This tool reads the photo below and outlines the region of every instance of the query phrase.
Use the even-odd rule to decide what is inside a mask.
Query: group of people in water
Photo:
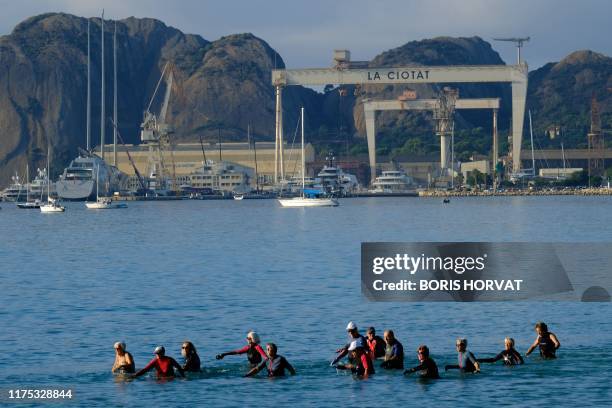
[[[349,322],[346,329],[351,339],[349,343],[337,350],[338,354],[331,364],[338,369],[350,370],[358,376],[365,378],[375,372],[373,361],[382,359],[380,367],[384,369],[402,369],[406,375],[416,373],[422,378],[431,379],[440,378],[438,366],[431,356],[427,345],[420,345],[417,350],[418,365],[404,370],[404,355],[403,346],[396,338],[393,330],[385,330],[383,339],[377,335],[374,326],[368,329],[365,337],[360,334],[358,328],[353,322]],[[464,338],[456,339],[456,348],[458,355],[457,364],[445,365],[445,371],[456,369],[466,373],[480,372],[480,363],[493,363],[502,360],[505,365],[519,365],[524,363],[523,357],[515,348],[515,342],[513,338],[507,336],[504,340],[504,349],[494,357],[477,359],[467,348],[469,342]],[[535,326],[537,337],[524,355],[528,356],[538,347],[541,357],[545,359],[556,359],[556,351],[560,346],[560,342],[554,333],[548,331],[547,324],[538,321]],[[343,365],[338,362],[349,354],[349,363]]]
[[[355,323],[349,322],[346,329],[351,341],[336,351],[337,355],[330,365],[341,370],[349,370],[359,377],[366,378],[375,373],[373,361],[381,359],[380,368],[390,370],[404,370],[404,374],[418,373],[421,378],[432,379],[440,378],[437,364],[430,355],[429,347],[421,344],[417,349],[418,365],[405,370],[404,363],[404,349],[392,330],[386,330],[382,338],[377,335],[374,326],[368,329],[365,337],[361,335]],[[113,373],[123,373],[135,378],[155,369],[157,376],[164,378],[176,376],[175,369],[181,377],[187,372],[201,372],[201,362],[195,346],[189,340],[182,343],[181,352],[184,362],[181,366],[174,358],[165,355],[165,347],[157,346],[154,351],[154,358],[144,367],[136,372],[133,356],[127,350],[124,342],[115,343],[115,362],[112,368]],[[227,356],[245,354],[251,368],[244,377],[253,376],[265,369],[268,377],[283,377],[288,372],[292,375],[296,374],[295,368],[280,354],[275,343],[267,343],[266,350],[262,349],[260,338],[256,332],[252,331],[247,334],[247,344],[241,348],[216,355],[216,359],[220,360]],[[504,341],[504,349],[494,357],[486,358],[477,358],[467,349],[468,343],[466,338],[457,338],[456,347],[458,355],[457,364],[445,365],[445,370],[456,369],[468,373],[480,372],[480,363],[493,363],[502,360],[504,365],[519,365],[524,363],[523,357],[515,348],[514,338],[506,337]],[[542,359],[554,359],[560,343],[556,335],[549,331],[546,323],[538,322],[535,326],[537,337],[524,356],[528,356],[538,347]],[[340,363],[347,356],[347,362]]]
[[[114,343],[115,353],[115,362],[112,368],[112,373],[121,373],[129,375],[134,378],[141,376],[155,368],[158,377],[167,378],[176,376],[175,369],[181,377],[188,372],[201,372],[201,362],[196,349],[192,342],[184,341],[181,347],[181,354],[185,362],[181,366],[174,358],[166,356],[164,346],[157,346],[154,350],[154,358],[143,368],[136,372],[133,356],[127,351],[125,342],[118,342]],[[252,331],[247,334],[247,345],[239,349],[216,355],[216,359],[220,360],[229,355],[235,355],[246,354],[250,365],[250,371],[244,376],[249,377],[254,375],[263,370],[267,370],[268,377],[284,377],[287,370],[292,376],[297,372],[284,357],[277,354],[277,346],[273,343],[267,343],[265,352],[260,344],[260,338],[256,332]]]

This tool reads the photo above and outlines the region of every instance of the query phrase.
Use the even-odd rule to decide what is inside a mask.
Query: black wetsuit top
[[[407,372],[412,373],[419,372],[420,378],[436,379],[440,378],[437,365],[434,360],[430,357],[429,357],[418,366],[408,369]]]
[[[503,359],[504,365],[519,365],[524,363],[523,359],[519,353],[514,349],[508,350],[504,350],[499,353],[495,357],[491,358],[478,359],[479,362],[489,363],[493,363]]]
[[[257,370],[262,370],[263,368],[267,368],[269,377],[280,377],[285,376],[285,368],[292,374],[296,373],[294,369],[290,364],[283,356],[277,355],[273,359],[269,359],[261,363]]]
[[[539,345],[539,349],[541,357],[547,359],[552,359],[556,358],[556,348],[555,344],[551,338],[549,332],[541,334],[538,338]]]
[[[471,352],[467,350],[463,352],[458,352],[458,365],[447,365],[445,369],[459,369],[463,372],[471,373],[476,371],[475,362],[476,364],[477,360]]]
[[[183,370],[187,372],[199,372],[200,370],[200,359],[197,353],[191,353],[190,355],[185,358],[185,363],[183,366]]]

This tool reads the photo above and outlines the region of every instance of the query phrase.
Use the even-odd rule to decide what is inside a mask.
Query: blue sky
[[[185,32],[198,34],[209,40],[214,40],[224,35],[242,32],[251,32],[265,40],[281,54],[288,67],[325,67],[330,65],[333,48],[350,48],[354,60],[369,60],[382,51],[399,46],[409,41],[438,36],[479,36],[488,41],[497,36],[531,36],[532,40],[525,46],[524,55],[532,70],[550,61],[558,61],[572,51],[580,49],[590,49],[612,56],[612,23],[612,1],[604,0],[465,0],[461,1],[441,0],[352,0],[310,0],[306,1],[252,0],[248,1],[142,0],[22,0],[16,1],[0,0],[0,35],[8,34],[17,23],[30,16],[46,12],[61,11],[83,16],[98,16],[103,8],[108,19],[123,18],[130,16],[157,18]],[[506,62],[515,62],[517,53],[511,43],[492,43]]]

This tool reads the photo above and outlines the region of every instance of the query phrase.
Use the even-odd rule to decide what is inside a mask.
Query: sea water
[[[127,210],[85,210],[83,203],[69,203],[64,214],[46,214],[13,208],[12,203],[3,203],[0,218],[0,343],[3,357],[0,361],[0,389],[61,387],[73,389],[73,406],[132,406],[241,405],[382,406],[416,404],[423,406],[548,405],[611,405],[610,379],[612,360],[612,310],[609,303],[549,302],[463,303],[375,303],[363,298],[360,287],[360,243],[370,241],[471,241],[612,242],[612,202],[609,197],[502,197],[498,198],[458,198],[445,205],[440,199],[406,198],[343,199],[337,208],[282,209],[275,200],[148,202],[130,202]],[[346,323],[353,320],[362,330],[374,325],[380,334],[389,327],[405,348],[407,368],[417,364],[416,347],[427,343],[442,372],[443,379],[429,382],[380,369],[369,380],[358,380],[329,366],[335,350],[347,342]],[[455,337],[468,337],[470,350],[478,357],[491,357],[503,349],[504,336],[514,336],[517,348],[522,354],[535,338],[533,326],[538,319],[546,322],[563,344],[555,361],[541,361],[535,351],[522,367],[483,364],[482,374],[443,373],[444,364],[456,364]],[[152,358],[155,345],[164,345],[168,354],[180,360],[181,341],[190,340],[196,345],[205,371],[200,375],[161,383],[150,375],[130,382],[110,374],[114,358],[113,342],[124,340],[139,369]],[[245,356],[229,356],[218,362],[214,355],[244,346],[247,331],[256,330],[264,342],[274,342],[298,373],[285,379],[243,378],[247,368]]]

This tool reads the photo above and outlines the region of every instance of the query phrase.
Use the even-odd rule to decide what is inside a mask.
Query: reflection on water
[[[90,212],[80,203],[69,203],[67,213],[47,216],[4,206],[0,218],[0,278],[3,284],[0,341],[11,357],[1,361],[0,387],[57,384],[75,387],[78,404],[182,406],[187,403],[241,405],[247,400],[262,404],[380,405],[388,401],[447,406],[459,404],[481,406],[490,403],[529,404],[546,396],[547,403],[568,404],[583,402],[580,395],[588,391],[592,404],[609,406],[610,394],[607,373],[611,363],[612,327],[609,304],[587,303],[371,303],[360,295],[360,242],[365,241],[522,241],[603,242],[612,240],[610,202],[608,197],[515,197],[455,199],[447,206],[437,199],[344,199],[339,208],[283,209],[273,200],[158,202],[131,203],[127,210]],[[562,342],[559,360],[543,362],[532,355],[524,367],[483,366],[483,374],[468,376],[448,372],[440,381],[428,382],[380,370],[368,381],[355,381],[350,374],[328,367],[335,349],[347,341],[345,327],[350,319],[364,329],[373,324],[379,332],[392,327],[405,349],[407,366],[415,364],[418,344],[427,344],[439,366],[454,363],[454,338],[466,336],[475,355],[490,356],[502,350],[504,336],[514,336],[519,351],[524,352],[534,339],[533,323],[543,319]],[[149,377],[126,381],[115,378],[109,373],[114,359],[113,342],[124,340],[139,369],[151,359],[154,346],[164,344],[168,355],[178,358],[183,340],[194,341],[205,369],[202,375],[160,383]],[[244,355],[215,361],[214,354],[243,347],[247,331],[256,329],[264,342],[273,341],[298,372],[297,376],[279,381],[242,378],[248,367]]]

